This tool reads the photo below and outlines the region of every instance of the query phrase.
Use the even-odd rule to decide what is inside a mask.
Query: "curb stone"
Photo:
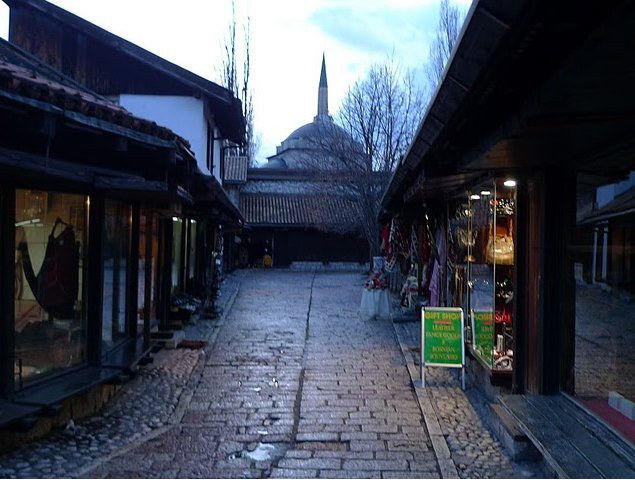
[[[393,328],[402,353],[404,357],[413,388],[420,408],[424,418],[427,430],[431,440],[442,478],[459,478],[459,474],[451,457],[450,451],[447,442],[443,433],[437,416],[427,392],[423,386],[418,386],[419,370],[415,364],[413,357],[408,350],[396,324],[393,321]]]

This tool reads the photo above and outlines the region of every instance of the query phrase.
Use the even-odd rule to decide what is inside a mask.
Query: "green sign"
[[[424,366],[434,366],[462,368],[464,363],[463,328],[463,312],[461,308],[438,307],[425,307],[423,311],[422,326],[423,360]]]
[[[492,362],[493,334],[494,334],[493,329],[494,324],[492,311],[472,311],[473,350],[478,355],[490,366]]]

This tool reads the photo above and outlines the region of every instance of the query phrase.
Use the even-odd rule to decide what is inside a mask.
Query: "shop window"
[[[111,348],[120,340],[126,337],[128,330],[126,322],[127,288],[127,274],[130,257],[130,241],[131,207],[125,204],[107,199],[105,206],[105,219],[103,249],[103,265],[104,269],[102,327],[102,339],[105,351]]]
[[[448,299],[449,305],[466,309],[468,305],[468,256],[470,253],[467,248],[472,241],[469,218],[471,214],[469,201],[465,198],[461,198],[451,202],[449,206],[448,229],[448,246],[447,267],[448,289]]]
[[[83,301],[83,274],[88,196],[55,192],[16,189],[15,234],[16,250],[14,295],[15,301],[15,384],[18,389],[35,380],[84,363],[86,359],[86,317]]]
[[[182,290],[182,266],[183,226],[183,220],[174,216],[172,220],[173,230],[172,255],[171,296]]]
[[[472,352],[489,368],[496,371],[511,372],[513,368],[514,341],[512,331],[514,304],[514,261],[515,255],[514,240],[515,206],[515,183],[510,180],[499,180],[481,185],[468,194],[468,227],[465,236],[466,261],[463,267],[466,271],[468,279],[466,293],[469,315],[470,335]]]
[[[585,406],[605,420],[632,441],[635,437],[635,356],[633,348],[635,334],[635,170],[629,176],[620,182],[599,186],[591,190],[578,189],[577,202],[577,224],[569,249],[573,258],[576,309],[575,314],[575,395]]]
[[[189,224],[188,243],[188,287],[195,287],[196,280],[196,265],[197,257],[196,259],[197,235],[197,224],[196,220],[191,220],[187,223]]]

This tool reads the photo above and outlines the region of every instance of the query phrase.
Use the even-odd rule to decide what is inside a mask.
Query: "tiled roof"
[[[247,172],[249,160],[247,156],[227,156],[224,160],[224,182],[229,183],[245,183],[247,179]]]
[[[80,86],[57,72],[53,73],[49,67],[42,64],[25,52],[5,41],[0,39],[0,91],[7,92],[25,98],[34,100],[58,107],[65,111],[75,112],[102,120],[133,130],[158,137],[165,140],[173,140],[177,138],[176,134],[167,128],[158,125],[154,122],[136,117],[122,107],[91,91]]]
[[[248,194],[240,196],[240,209],[247,224],[255,226],[334,226],[339,225],[353,227],[357,224],[356,208],[353,202],[340,196],[328,195],[278,195]]]
[[[149,66],[158,75],[180,83],[184,87],[190,89],[208,99],[212,103],[216,124],[225,137],[237,143],[244,141],[245,125],[240,101],[233,94],[231,90],[199,76],[144,49],[139,46],[104,29],[47,1],[41,0],[3,0],[12,10],[20,8],[24,13],[20,18],[27,18],[34,17],[35,21],[40,21],[41,16],[50,21],[56,22],[62,29],[68,27],[70,31],[77,32],[97,42],[97,49],[105,48],[107,52],[105,64],[113,60],[110,55],[113,51],[121,53],[131,59],[133,64]],[[137,75],[137,72],[121,71],[119,75]]]

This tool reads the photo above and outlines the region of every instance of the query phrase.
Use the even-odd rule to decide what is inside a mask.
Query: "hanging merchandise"
[[[435,238],[431,230],[429,220],[426,214],[426,217],[424,235],[424,240],[422,248],[422,258],[424,262],[422,280],[423,285],[429,299],[433,296],[433,291],[436,286],[433,282],[434,264],[439,261],[439,254]]]
[[[392,272],[396,263],[396,257],[394,254],[393,246],[391,240],[393,227],[394,223],[394,218],[390,223],[385,226],[382,235],[382,243],[381,247],[385,254],[386,259],[385,266],[385,270],[388,272]]]
[[[418,283],[416,275],[409,275],[404,282],[400,294],[400,305],[404,307],[411,308],[415,307],[416,303],[416,297],[418,293]]]
[[[496,215],[499,216],[503,215],[508,216],[514,214],[515,207],[515,203],[513,198],[499,198],[494,201],[496,208]]]
[[[490,224],[490,228],[488,240],[486,248],[486,261],[491,264],[495,263],[499,265],[514,265],[514,243],[511,231],[512,230],[511,226],[497,225],[495,236],[493,227]]]
[[[386,253],[386,271],[392,272],[399,261],[399,257],[405,258],[407,259],[409,255],[407,241],[407,231],[396,218],[393,218],[391,222],[388,243],[388,250]]]
[[[388,254],[390,250],[390,236],[391,224],[385,224],[382,230],[381,237],[381,243],[380,248],[384,255],[388,255]]]
[[[69,319],[74,317],[74,305],[78,295],[79,277],[79,245],[75,240],[75,234],[72,226],[57,218],[49,236],[42,265],[36,277],[33,268],[26,241],[20,242],[17,247],[20,252],[23,264],[25,277],[35,298],[42,308],[54,317],[62,319]],[[64,229],[56,238],[55,231],[59,225],[64,225]]]
[[[458,244],[462,247],[466,248],[469,247],[474,247],[476,238],[476,231],[469,232],[467,228],[456,227],[456,232]]]
[[[420,259],[419,255],[420,251],[419,247],[419,243],[416,230],[415,225],[412,225],[410,233],[410,254],[411,262],[418,263]]]

